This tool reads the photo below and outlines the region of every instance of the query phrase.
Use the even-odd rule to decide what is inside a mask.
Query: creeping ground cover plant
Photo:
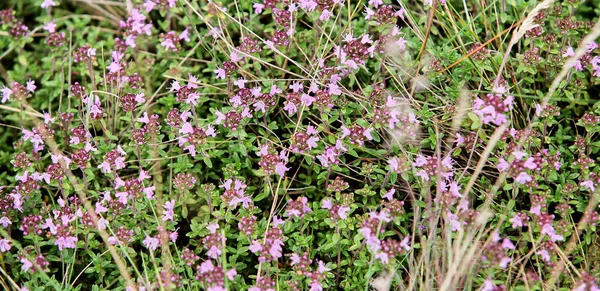
[[[600,217],[598,206],[600,195],[600,43],[599,0],[540,1],[372,0],[218,0],[7,0],[0,2],[0,283],[3,290],[313,290],[600,290]]]

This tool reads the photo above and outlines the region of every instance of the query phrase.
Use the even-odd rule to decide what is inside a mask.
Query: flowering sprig
[[[258,255],[259,262],[267,262],[276,261],[282,257],[282,248],[284,245],[284,238],[282,230],[276,227],[273,227],[266,231],[263,240],[253,240],[249,246],[249,250],[253,253]]]
[[[512,155],[515,159],[509,164],[504,158],[500,158],[497,167],[500,172],[507,172],[510,176],[514,177],[515,181],[521,184],[526,184],[532,182],[533,178],[527,173],[527,170],[537,170],[541,168],[536,162],[534,158],[530,157],[526,158],[526,153],[518,151],[514,151]]]
[[[513,103],[514,97],[508,94],[508,90],[503,86],[497,86],[492,89],[492,93],[487,94],[481,98],[476,98],[473,106],[474,110],[473,111],[481,120],[482,124],[493,124],[499,126],[507,122],[508,118],[507,114],[513,109]]]
[[[290,169],[286,165],[289,160],[287,151],[283,150],[279,152],[279,154],[276,153],[269,144],[265,144],[260,147],[259,152],[256,153],[256,155],[262,158],[258,164],[263,172],[267,175],[276,174],[281,177],[285,176],[285,173]]]

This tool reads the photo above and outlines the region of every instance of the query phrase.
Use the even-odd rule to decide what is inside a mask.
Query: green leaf
[[[210,158],[206,156],[203,157],[203,162],[205,163],[208,168],[212,168],[213,166],[212,162]]]
[[[184,219],[186,219],[187,218],[189,213],[188,214],[188,209],[186,204],[184,204],[183,203],[182,208],[181,214]]]
[[[480,117],[474,113],[472,112],[470,112],[466,114],[472,122],[471,126],[471,130],[475,130],[481,127],[482,123]]]

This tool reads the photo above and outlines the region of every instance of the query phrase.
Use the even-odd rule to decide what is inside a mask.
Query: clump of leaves
[[[469,5],[452,1],[398,2],[307,1],[221,2],[197,3],[186,0],[157,0],[91,3],[48,0],[40,1],[9,1],[0,12],[2,60],[0,168],[0,248],[3,258],[1,285],[6,289],[222,290],[427,289],[532,289],[558,285],[580,290],[598,288],[598,267],[595,261],[598,194],[597,133],[600,118],[592,98],[600,75],[600,50],[594,40],[600,30],[587,16],[595,12],[583,4],[546,1],[533,6],[523,1]]]

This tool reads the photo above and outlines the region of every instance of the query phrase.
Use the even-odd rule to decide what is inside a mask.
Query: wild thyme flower
[[[145,0],[143,6],[146,12],[149,12],[153,10],[157,7],[158,7],[162,10],[167,10],[170,8],[176,7],[177,1],[178,0]]]
[[[476,98],[473,107],[474,108],[473,112],[479,116],[483,124],[493,124],[499,126],[507,122],[508,118],[506,114],[513,108],[513,101],[514,97],[508,94],[506,88],[502,86],[498,86],[493,89],[493,93],[486,94],[483,98]]]
[[[142,242],[145,247],[152,251],[156,250],[160,245],[161,244],[159,239],[158,236],[154,237],[147,235],[143,241],[144,242]]]
[[[192,157],[196,156],[197,150],[203,146],[206,142],[207,136],[215,137],[216,135],[215,129],[210,125],[205,129],[201,128],[193,128],[190,123],[187,122],[183,124],[183,128],[178,131],[183,134],[187,134],[187,136],[181,137],[178,144],[185,150],[189,152]]]
[[[92,62],[96,60],[96,49],[92,48],[92,47],[89,43],[79,48],[73,52],[73,60],[75,63],[86,62]]]
[[[165,202],[163,208],[164,206],[163,216],[162,220],[165,221],[174,221],[174,212],[175,200],[170,200],[172,201],[167,201]]]
[[[222,253],[222,249],[224,248],[226,241],[226,237],[220,233],[216,231],[216,228],[212,228],[207,236],[202,239],[202,244],[207,251],[208,256],[213,259],[218,259]]]
[[[288,160],[287,154],[285,150],[283,150],[278,154],[267,144],[260,146],[260,151],[256,155],[262,158],[258,164],[266,175],[276,174],[283,177],[289,168],[285,166],[287,164]]]
[[[437,156],[428,156],[418,155],[413,163],[413,167],[415,167],[415,176],[420,177],[422,181],[428,181],[435,177],[439,174],[446,179],[450,179],[454,174],[452,170],[453,168],[453,162],[454,162],[450,156],[444,157],[444,159],[438,163],[438,159]]]
[[[308,199],[305,197],[298,197],[295,201],[291,199],[288,200],[288,203],[286,207],[285,215],[289,217],[295,217],[300,218],[304,217],[305,214],[310,213],[313,211],[311,209],[308,205]]]
[[[229,280],[233,280],[237,273],[235,269],[230,269],[225,271],[221,265],[217,265],[213,264],[212,260],[208,259],[203,262],[197,266],[197,271],[196,280],[200,281],[209,286],[208,290],[215,291],[222,291],[227,290],[224,288],[225,284],[225,277]]]
[[[144,103],[145,101],[144,97],[144,93],[132,94],[133,93],[128,93],[124,95],[123,95],[120,100],[121,101],[121,105],[124,111],[129,112],[133,112],[139,104]]]
[[[141,13],[138,9],[133,9],[129,17],[126,21],[120,21],[120,27],[124,29],[125,42],[129,47],[136,48],[136,41],[139,35],[145,34],[149,37],[151,34],[152,22],[146,23],[147,17]]]
[[[185,248],[182,252],[181,254],[181,258],[184,263],[189,267],[190,267],[196,263],[199,259],[199,256],[198,256],[192,252],[189,248]]]
[[[351,208],[347,206],[343,206],[338,204],[335,204],[328,198],[324,199],[323,199],[321,204],[321,208],[329,210],[330,218],[334,220],[346,219],[348,213],[351,209]]]
[[[278,260],[282,255],[282,248],[284,244],[283,239],[283,232],[279,229],[274,227],[266,231],[264,241],[263,239],[251,241],[251,245],[249,246],[249,250],[253,253],[257,254],[260,262],[269,262]]]
[[[56,1],[50,0],[44,0],[41,5],[41,8],[46,9],[47,9],[54,6],[58,6],[58,3],[54,2]]]
[[[78,238],[72,234],[69,226],[63,224],[56,225],[56,231],[55,235],[56,235],[55,245],[58,246],[58,249],[61,250],[64,248],[76,248],[76,244],[78,240]]]
[[[24,217],[23,217],[20,228],[18,229],[22,231],[24,235],[32,234],[36,234],[38,235],[42,234],[42,230],[41,225],[40,223],[43,219],[41,215],[28,215]]]
[[[586,272],[582,272],[581,276],[579,280],[575,285],[576,287],[571,291],[584,291],[591,290],[589,291],[596,290],[600,290],[600,282],[597,278],[590,274]]]
[[[256,280],[256,282],[255,286],[249,288],[248,291],[275,291],[275,282],[270,278],[266,276],[262,276]]]
[[[168,51],[170,50],[174,52],[178,52],[181,48],[180,41],[185,39],[186,43],[190,41],[188,30],[187,32],[187,29],[180,34],[175,33],[177,32],[171,31],[165,34],[161,34],[160,37],[162,41],[161,42],[161,46],[162,46]]]
[[[119,243],[121,244],[126,245],[131,241],[134,234],[134,231],[130,229],[125,228],[124,226],[120,226],[115,232],[114,236],[109,237],[108,242],[114,245],[118,245]]]
[[[251,216],[245,216],[241,218],[238,224],[238,227],[241,232],[245,234],[249,237],[253,235],[253,233],[255,233],[257,225],[257,217],[253,215]]]
[[[505,269],[512,260],[508,253],[509,250],[514,250],[515,247],[511,240],[507,238],[502,239],[497,233],[492,233],[493,238],[492,242],[486,245],[482,259],[483,260],[488,262],[492,265],[498,265],[501,269]]]
[[[541,169],[540,165],[536,164],[534,157],[524,158],[528,154],[518,151],[511,153],[515,158],[510,165],[504,158],[500,158],[497,167],[500,172],[507,172],[510,176],[514,177],[515,181],[521,184],[526,184],[532,181],[534,179],[527,172],[527,170],[536,170]]]
[[[296,253],[289,254],[290,258],[291,264],[297,275],[306,275],[311,273],[310,266],[313,260],[309,259],[309,255],[308,252],[304,252],[301,256]]]
[[[291,139],[290,150],[295,153],[302,153],[307,152],[318,146],[317,142],[320,140],[318,135],[318,131],[311,125],[309,125],[305,132],[297,131],[299,132],[294,133]]]
[[[183,192],[186,191],[190,190],[195,186],[196,182],[197,181],[195,177],[189,173],[178,173],[174,179],[173,184],[174,182],[175,189],[177,189]]]
[[[221,197],[222,201],[229,207],[236,209],[240,202],[244,208],[250,207],[250,203],[252,202],[251,198],[245,193],[246,186],[242,180],[236,180],[228,179],[219,187],[225,189],[225,191]]]
[[[0,252],[4,253],[10,250],[12,246],[10,245],[10,241],[7,239],[0,239]]]

